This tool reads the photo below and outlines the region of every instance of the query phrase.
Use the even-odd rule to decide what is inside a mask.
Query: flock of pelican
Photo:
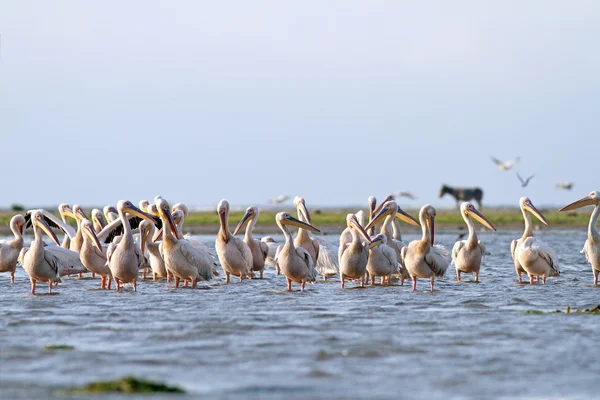
[[[47,283],[49,293],[64,275],[90,273],[101,277],[101,289],[110,289],[112,280],[117,291],[125,284],[131,284],[135,292],[141,269],[144,279],[148,270],[154,279],[174,280],[176,289],[184,280],[184,286],[196,287],[198,281],[207,281],[220,274],[219,264],[229,284],[232,275],[241,279],[254,278],[256,272],[262,280],[265,266],[269,265],[285,276],[288,290],[297,282],[304,291],[306,283],[339,275],[342,289],[348,281],[374,285],[377,277],[384,286],[393,278],[403,281],[410,278],[415,291],[418,278],[430,279],[430,290],[434,289],[435,278],[444,276],[450,264],[454,264],[458,282],[464,274],[473,274],[477,282],[486,247],[478,240],[474,220],[496,232],[494,225],[469,202],[461,203],[460,212],[468,228],[468,239],[455,242],[450,258],[446,248],[435,243],[435,208],[427,204],[420,209],[418,221],[401,209],[390,195],[379,205],[374,197],[369,197],[369,222],[362,210],[346,216],[346,229],[341,233],[338,247],[310,234],[321,232],[313,225],[304,198],[294,198],[297,218],[286,212],[276,214],[276,222],[284,237],[284,243],[278,243],[271,237],[255,238],[252,233],[260,213],[256,207],[249,207],[233,231],[229,227],[229,203],[224,199],[217,205],[220,227],[215,242],[216,258],[205,244],[183,233],[183,225],[189,211],[182,202],[172,206],[158,195],[152,203],[144,200],[139,202],[139,207],[126,200],[119,201],[116,207],[108,206],[102,210],[92,209],[90,221],[80,206],[61,204],[58,209],[60,218],[43,209],[29,210],[25,216],[17,214],[9,222],[15,239],[0,243],[0,272],[9,272],[13,283],[17,263],[21,264],[31,280],[31,293],[35,294],[37,281]],[[511,242],[511,253],[519,283],[526,273],[531,284],[560,275],[558,263],[550,248],[533,235],[532,215],[546,225],[547,221],[529,198],[523,197],[519,203],[525,222],[524,234]],[[600,192],[594,191],[587,196],[563,207],[560,211],[571,210],[589,205],[595,205],[590,221],[587,240],[582,251],[591,265],[596,285],[600,271],[600,235],[596,226],[600,211]],[[402,241],[399,221],[422,228],[422,237],[407,244]],[[30,226],[33,230],[34,238],[29,247],[24,247],[23,231]],[[69,218],[76,220],[76,230],[68,222]],[[59,240],[54,230],[62,232],[64,240]],[[298,228],[296,236],[290,231],[290,227]],[[245,232],[243,240],[236,235]],[[380,231],[376,234],[375,229],[380,224]],[[44,242],[44,234],[51,242]]]

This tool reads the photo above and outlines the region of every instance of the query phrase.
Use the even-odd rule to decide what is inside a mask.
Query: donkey
[[[462,188],[452,187],[444,184],[442,185],[439,197],[442,198],[445,194],[449,194],[453,196],[457,203],[457,207],[460,208],[460,202],[465,201],[469,201],[473,199],[477,202],[479,208],[481,209],[482,207],[483,190],[479,187],[469,188]]]

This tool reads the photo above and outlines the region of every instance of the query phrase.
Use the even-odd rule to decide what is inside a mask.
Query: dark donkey
[[[473,199],[478,202],[478,208],[482,208],[481,202],[483,197],[483,193],[482,189],[477,187],[471,188],[461,188],[451,187],[444,184],[441,189],[440,194],[440,198],[447,194],[452,195],[455,199],[457,203],[457,207],[460,208],[460,201],[469,201]]]

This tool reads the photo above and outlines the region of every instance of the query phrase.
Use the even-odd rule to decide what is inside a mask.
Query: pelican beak
[[[76,217],[71,208],[71,207],[68,206],[61,211],[61,216],[67,216],[72,218],[76,218]]]
[[[163,232],[163,228],[159,228],[155,233],[152,239],[152,241],[156,241],[161,237]]]
[[[372,248],[379,245],[383,243],[383,239],[380,237],[374,240],[369,244],[369,248]]]
[[[242,219],[234,230],[233,235],[237,235],[248,223],[253,217],[253,213],[251,212],[246,212]]]
[[[530,202],[528,202],[528,203],[524,205],[524,209],[528,211],[538,218],[541,222],[547,226],[550,226],[545,218],[537,208]]]
[[[431,232],[431,243],[432,247],[434,245],[435,231],[435,223],[434,225],[435,217],[433,216],[431,216],[427,221],[428,224]]]
[[[411,225],[420,227],[420,226],[419,222],[414,219],[414,218],[404,211],[398,206],[396,216],[399,219]]]
[[[141,226],[141,228],[140,232],[141,238],[140,249],[142,254],[146,253],[145,252],[146,244],[148,236],[148,229],[144,228],[146,227]]]
[[[392,195],[388,195],[373,211],[372,209],[372,215],[374,215],[378,214],[387,202],[391,200],[394,200],[394,198]]]
[[[567,211],[572,210],[586,206],[591,205],[596,205],[598,204],[598,200],[594,199],[588,195],[565,206],[560,209],[559,211]]]
[[[105,217],[101,215],[97,215],[96,218],[96,222],[101,226],[99,227],[104,228],[106,226],[106,222],[104,218]]]
[[[154,224],[155,222],[151,215],[148,214],[142,211],[137,207],[133,205],[124,208],[124,211],[130,214],[137,216],[150,222]]]
[[[301,228],[306,229],[310,231],[319,233],[321,231],[309,223],[306,223],[297,219],[293,217],[289,216],[289,217],[285,219],[285,224],[288,225],[295,226]]]
[[[76,214],[74,214],[75,218],[79,220],[87,219],[87,217],[81,208],[78,208]]]
[[[54,232],[51,229],[46,221],[42,218],[41,220],[36,220],[36,222],[42,229],[56,244],[56,245],[60,246],[60,243]]]
[[[91,225],[86,225],[84,231],[88,236],[94,243],[98,249],[102,252],[102,247]]]
[[[303,200],[301,203],[300,201],[298,208],[300,211],[303,217],[308,224],[311,224],[311,218],[309,213],[305,205],[305,203]]]
[[[477,210],[472,210],[474,211],[468,211],[466,212],[483,225],[490,229],[494,231],[496,231],[496,229],[486,217],[481,213]]]
[[[21,235],[23,235],[25,226],[25,224],[19,226],[19,231]]]
[[[379,206],[374,212],[375,216],[372,219],[365,227],[367,231],[373,227],[380,222],[383,218],[387,217],[393,210],[393,209],[387,207]],[[381,203],[384,204],[386,203]]]
[[[359,232],[368,242],[370,245],[372,242],[372,240],[368,234],[364,227],[361,226],[358,220],[354,214],[351,219],[351,223]]]
[[[167,218],[171,231],[173,234],[177,239],[181,239],[178,234],[176,225],[173,218],[170,210],[164,210],[164,212]],[[154,221],[151,222],[154,223]],[[158,230],[161,231],[163,230]]]

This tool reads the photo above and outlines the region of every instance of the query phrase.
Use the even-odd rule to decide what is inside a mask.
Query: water
[[[416,398],[440,399],[483,398],[597,398],[600,371],[598,337],[600,318],[593,315],[525,315],[523,311],[531,309],[550,311],[567,307],[591,307],[600,303],[600,288],[593,287],[591,269],[580,252],[586,237],[585,230],[569,231],[545,231],[537,234],[557,252],[563,274],[544,285],[518,285],[509,252],[510,242],[521,232],[485,233],[480,236],[490,252],[482,265],[481,283],[456,283],[453,267],[430,294],[427,280],[419,281],[417,293],[411,292],[410,285],[400,286],[340,289],[338,279],[307,286],[307,292],[285,292],[285,279],[268,269],[264,279],[226,285],[223,276],[196,289],[174,289],[173,283],[141,281],[135,294],[130,288],[119,293],[99,290],[99,280],[65,279],[53,295],[30,295],[26,273],[19,267],[15,285],[10,285],[7,273],[0,275],[0,398],[57,398],[56,389],[95,380],[117,378],[131,374],[182,386],[189,394],[178,398],[252,399],[363,398],[377,399]],[[71,351],[46,351],[46,344],[69,344],[76,348]],[[438,241],[451,247],[456,234],[437,234]],[[121,398],[115,395],[100,395],[94,399]],[[203,236],[208,245],[215,237]],[[38,291],[45,294],[45,285],[39,285]]]

